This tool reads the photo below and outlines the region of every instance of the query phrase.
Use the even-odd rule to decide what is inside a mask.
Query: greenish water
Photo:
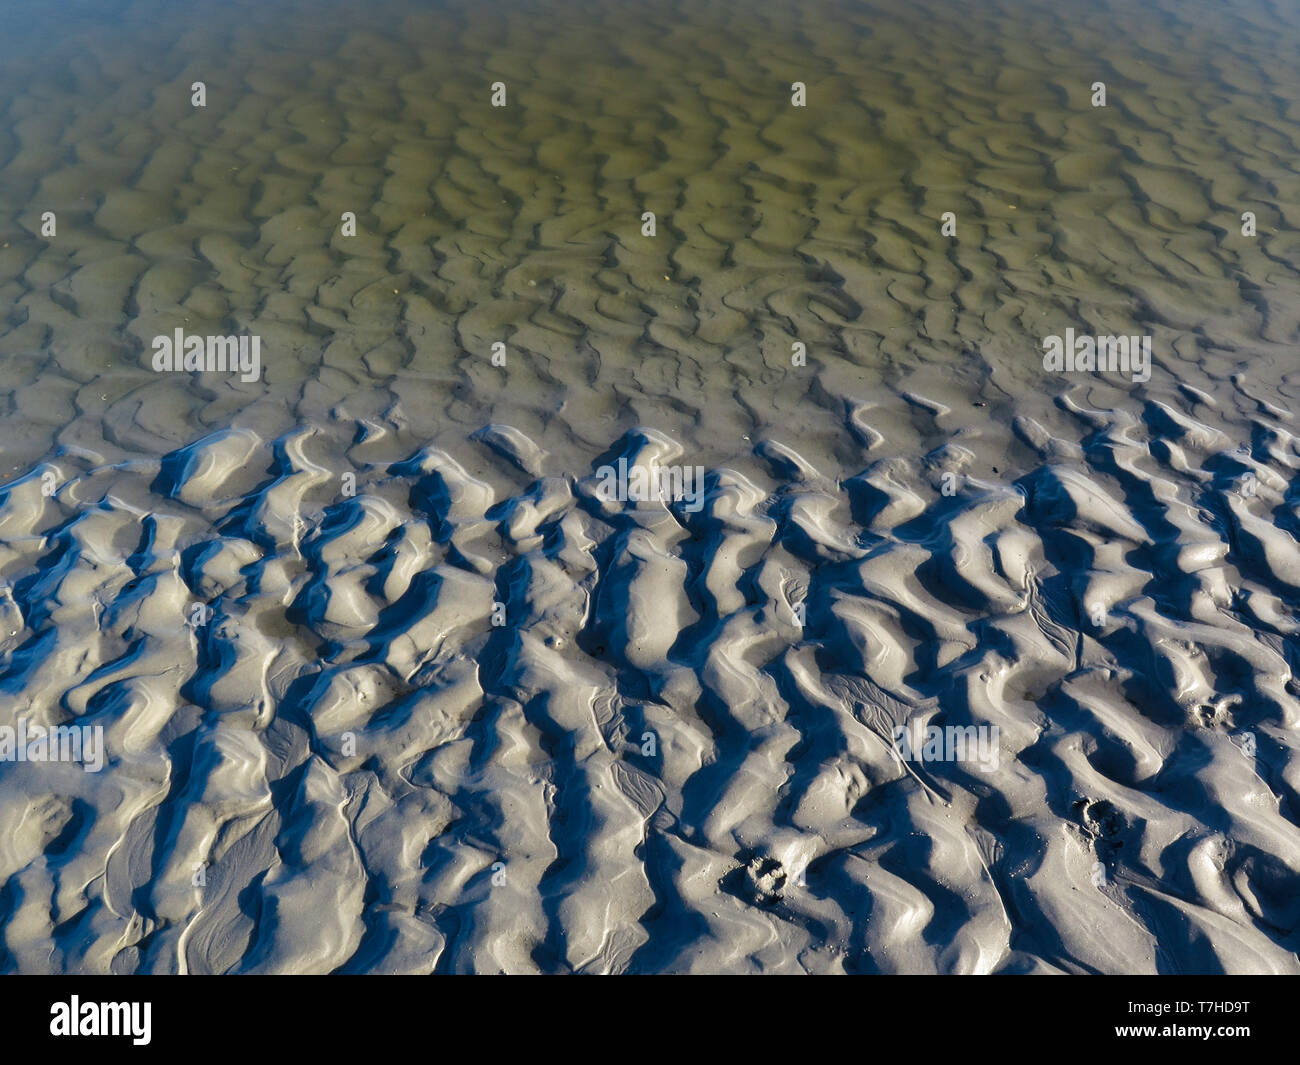
[[[996,404],[1022,392],[1054,392],[1040,365],[1041,337],[1065,329],[1155,335],[1155,390],[1181,380],[1207,388],[1245,367],[1276,381],[1296,332],[1297,15],[1285,5],[1248,4],[811,4],[389,4],[64,5],[13,11],[0,140],[0,290],[10,310],[0,335],[4,382],[12,391],[8,448],[35,459],[76,405],[140,405],[156,395],[178,414],[151,435],[172,438],[197,417],[211,427],[272,396],[292,410],[307,390],[379,412],[397,392],[422,430],[499,420],[538,429],[557,420],[593,441],[639,421],[734,442],[795,418],[815,424],[847,394],[900,393],[929,374]],[[265,378],[254,387],[160,379],[147,366],[150,339],[183,326],[192,333],[261,335]],[[1258,237],[1240,236],[1241,212],[1257,214]],[[57,238],[41,237],[42,212],[56,212]],[[1106,83],[1107,106],[1090,105],[1095,81]],[[343,212],[355,213],[357,236],[341,236]],[[791,365],[794,343],[806,345],[808,368]],[[792,83],[806,85],[806,107],[792,106]],[[643,212],[655,212],[656,236],[642,236]],[[490,363],[496,342],[507,345],[507,367]],[[192,106],[193,83],[204,82],[206,107]],[[492,107],[493,83],[504,85],[506,107]],[[943,213],[953,212],[956,237],[941,232]]]

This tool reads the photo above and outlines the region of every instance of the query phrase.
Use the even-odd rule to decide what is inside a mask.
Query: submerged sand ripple
[[[0,292],[12,309],[0,337],[10,395],[6,452],[15,471],[45,456],[73,414],[136,401],[157,383],[145,365],[151,338],[174,330],[261,335],[267,372],[256,388],[215,379],[153,423],[165,443],[197,417],[214,430],[261,397],[308,419],[303,392],[342,399],[379,384],[426,396],[419,427],[476,429],[486,421],[579,438],[589,450],[636,423],[656,424],[693,443],[705,409],[714,435],[733,441],[799,417],[822,455],[837,448],[812,415],[832,396],[939,366],[988,398],[1043,390],[1040,341],[1048,332],[1149,333],[1163,374],[1209,390],[1242,369],[1274,380],[1291,371],[1300,315],[1296,205],[1300,200],[1300,87],[1294,71],[1295,13],[1282,5],[1090,4],[1085,12],[1015,0],[958,12],[941,3],[880,7],[822,2],[796,12],[765,6],[566,4],[566,17],[522,3],[500,19],[475,7],[377,4],[363,32],[350,8],[255,5],[219,23],[141,2],[104,27],[33,20],[0,77],[8,99],[0,182],[8,217],[0,252]],[[808,345],[808,373],[790,374],[791,343]],[[1089,106],[1090,84],[1107,81],[1108,107]],[[489,84],[505,82],[511,105],[491,107]],[[495,342],[510,349],[508,372],[489,363]],[[190,84],[208,85],[208,107],[190,107]],[[57,213],[58,237],[41,237],[41,212]],[[808,107],[789,105],[794,80],[808,85]],[[1242,212],[1257,214],[1258,237],[1240,235]],[[641,236],[642,212],[656,212],[658,235]],[[357,236],[341,236],[342,212],[357,214]],[[940,217],[956,214],[957,238],[941,235]]]

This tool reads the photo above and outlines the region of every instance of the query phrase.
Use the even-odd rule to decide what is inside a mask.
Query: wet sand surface
[[[0,969],[23,972],[1299,972],[1300,450],[1292,403],[1300,386],[1300,12],[1284,3],[735,4],[290,4],[5,6],[12,22],[0,88],[0,724],[103,726],[104,767],[0,760]],[[1149,336],[1151,376],[1043,369],[1046,336]],[[153,370],[154,337],[256,335],[261,375]],[[600,467],[704,468],[697,501],[602,499]],[[933,726],[994,737],[985,760],[897,758],[895,730]]]

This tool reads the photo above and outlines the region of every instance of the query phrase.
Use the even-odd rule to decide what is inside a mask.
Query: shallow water
[[[18,718],[105,727],[107,768],[0,763],[0,814],[18,829],[0,858],[3,965],[23,971],[472,970],[1296,971],[1297,904],[1296,615],[1300,594],[1295,428],[1300,14],[1286,4],[743,4],[175,5],[7,7],[11,56],[0,70],[0,357],[5,404],[0,449],[0,685]],[[998,766],[905,765],[890,755],[890,730],[909,721],[999,729]],[[595,473],[618,460],[707,470],[700,506],[601,502]],[[184,334],[258,336],[261,374],[154,372],[153,338]],[[1151,376],[1044,370],[1045,336],[1150,336]]]

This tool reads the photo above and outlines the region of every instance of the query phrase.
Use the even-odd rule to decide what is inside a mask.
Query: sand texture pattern
[[[1288,4],[1131,3],[742,3],[530,4],[225,5],[205,13],[161,2],[21,12],[0,90],[0,723],[103,726],[105,766],[0,762],[0,970],[24,972],[1300,972],[1300,431],[1292,411],[1300,382],[1300,15]],[[1150,337],[1151,377],[1044,370],[1043,337],[1065,333]],[[150,344],[174,332],[259,336],[262,374],[154,371]],[[704,471],[697,502],[604,498],[600,469]],[[995,736],[985,762],[899,759],[895,730],[933,726]]]

